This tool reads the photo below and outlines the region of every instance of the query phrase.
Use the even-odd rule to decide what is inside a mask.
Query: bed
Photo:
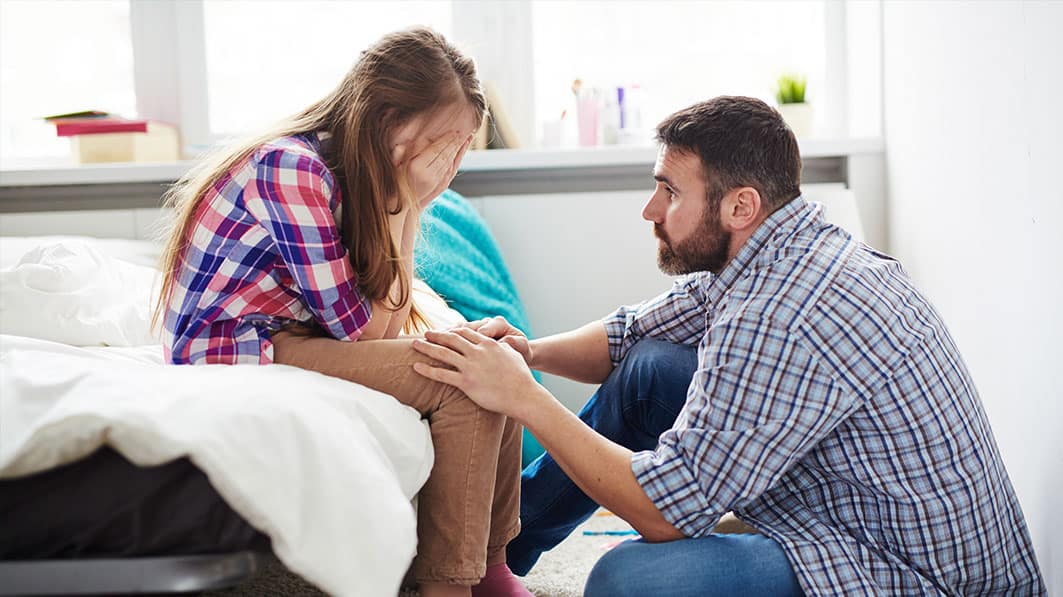
[[[159,248],[151,242],[70,237],[0,238],[0,479],[21,479],[83,459],[105,446],[142,468],[185,459],[193,464],[237,514],[270,539],[273,553],[291,570],[333,595],[396,595],[416,548],[414,497],[432,469],[433,453],[427,425],[416,412],[386,395],[349,382],[282,365],[173,367],[163,364],[161,346],[149,328],[148,298],[159,278],[153,267]],[[423,283],[418,282],[414,298],[435,325],[450,325],[463,319]]]

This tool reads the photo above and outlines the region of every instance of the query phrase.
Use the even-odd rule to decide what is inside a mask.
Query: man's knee
[[[604,385],[606,392],[619,393],[626,400],[642,400],[651,397],[681,406],[685,400],[686,390],[693,376],[697,361],[696,348],[651,338],[647,338],[640,341],[632,347]]]
[[[589,576],[584,589],[584,597],[622,597],[638,595],[639,587],[633,581],[632,576],[638,565],[637,554],[639,543],[628,541],[618,545],[604,554],[594,566]]]
[[[682,377],[687,383],[692,378],[696,362],[696,348],[651,338],[645,338],[636,343],[627,353],[618,368],[625,377],[637,376],[641,380],[648,382],[664,377]]]

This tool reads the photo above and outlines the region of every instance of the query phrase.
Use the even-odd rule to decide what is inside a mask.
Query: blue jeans
[[[696,348],[645,338],[634,346],[580,411],[579,416],[585,423],[610,440],[634,451],[655,449],[660,434],[671,427],[685,402],[687,390],[697,364]],[[520,533],[507,547],[507,563],[516,574],[526,575],[544,551],[551,549],[563,540],[581,523],[591,516],[598,506],[567,477],[550,455],[546,452],[524,469],[521,480]],[[708,541],[730,536],[715,535],[702,539],[691,539],[659,544],[629,542],[617,547],[604,557],[590,579],[598,584],[615,575],[627,576],[609,562],[637,548],[642,557],[661,553],[660,570],[652,575],[671,585],[675,582],[680,595],[686,586],[673,574],[663,575],[664,571],[680,572],[668,563],[677,558],[674,552],[706,553]],[[736,578],[735,569],[747,567],[760,578],[759,553],[765,549],[760,545],[757,557],[744,561],[745,555],[731,551],[719,568]],[[721,545],[767,543],[781,554],[781,548],[771,540],[759,535],[751,535],[754,539],[743,538],[725,541]],[[704,577],[712,567],[704,560],[686,571],[692,581]],[[780,569],[792,580],[793,574],[783,554]],[[722,553],[727,550],[716,549],[714,553]],[[588,580],[588,591],[594,589]],[[642,594],[658,594],[656,590]]]
[[[645,338],[634,346],[579,412],[580,419],[608,439],[633,451],[654,449],[661,433],[672,426],[685,401],[687,389],[697,365],[696,348]],[[552,548],[563,540],[581,523],[592,515],[599,506],[571,481],[549,454],[545,452],[524,469],[521,476],[520,533],[507,547],[507,564],[517,574],[525,576],[543,552]]]
[[[662,543],[648,543],[641,540],[623,542],[605,554],[592,569],[584,591],[584,597],[617,597],[636,596],[675,597],[756,596],[787,597],[804,595],[781,545],[761,534],[711,534],[702,538],[680,540]]]

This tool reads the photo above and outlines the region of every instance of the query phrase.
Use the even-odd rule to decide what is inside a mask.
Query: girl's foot
[[[521,583],[504,562],[488,566],[485,576],[479,584],[472,587],[472,597],[534,597]]]

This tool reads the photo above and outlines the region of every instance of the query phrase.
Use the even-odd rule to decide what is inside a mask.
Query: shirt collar
[[[810,217],[818,215],[819,209],[806,202],[802,196],[798,196],[770,215],[754,232],[731,261],[721,271],[718,275],[709,275],[705,290],[706,305],[717,305],[727,291],[743,277],[751,274],[758,260],[768,248],[775,246],[800,227],[802,223]]]

